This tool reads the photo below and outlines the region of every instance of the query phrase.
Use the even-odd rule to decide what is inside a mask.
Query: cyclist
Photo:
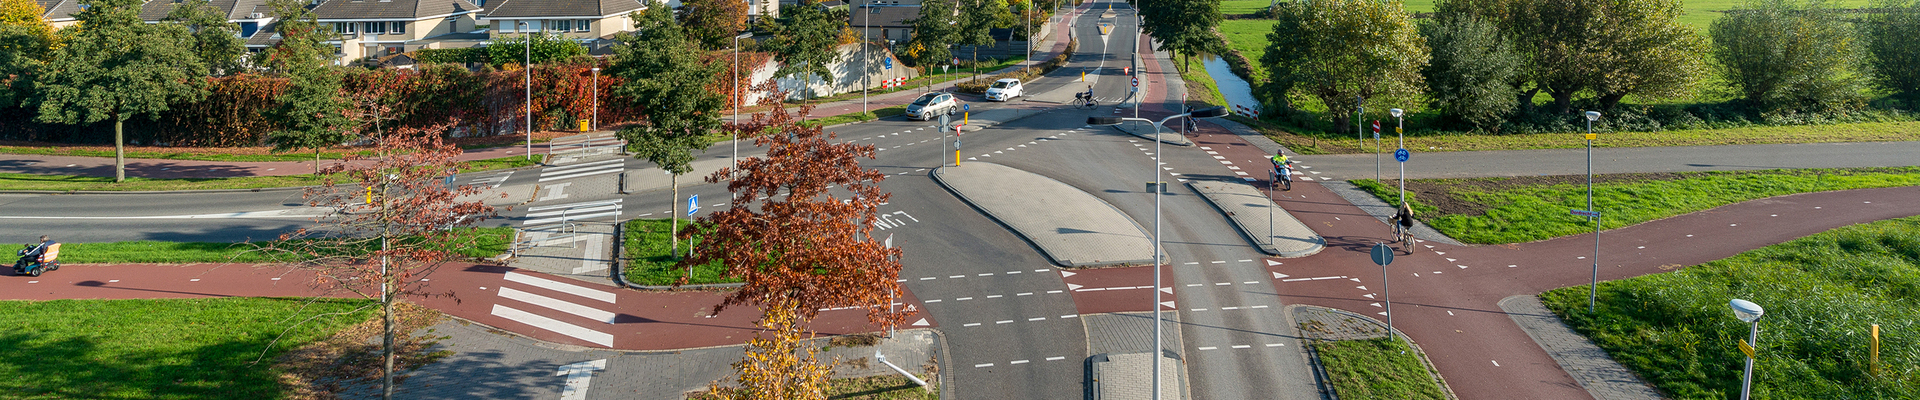
[[[1414,221],[1411,210],[1409,205],[1403,203],[1400,206],[1394,219],[1397,224],[1398,224],[1399,232],[1410,232],[1414,224]]]

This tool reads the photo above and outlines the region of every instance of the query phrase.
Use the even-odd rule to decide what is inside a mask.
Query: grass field
[[[1611,132],[1599,134],[1594,146],[1605,148],[1765,144],[1906,141],[1920,140],[1920,122],[1871,122],[1823,125],[1763,126],[1722,129],[1675,130],[1656,132]],[[1488,135],[1457,133],[1409,132],[1405,139],[1407,148],[1416,152],[1515,150],[1583,148],[1586,144],[1581,133]],[[1305,132],[1301,134],[1270,124],[1252,125],[1275,140],[1312,141],[1315,153],[1330,154],[1373,153],[1375,143],[1370,139],[1363,145],[1357,143],[1351,131],[1340,134],[1320,132]],[[1386,145],[1394,145],[1390,139]]]
[[[1725,399],[1738,397],[1744,357],[1735,345],[1748,337],[1748,325],[1736,320],[1727,303],[1734,298],[1750,300],[1767,309],[1760,327],[1753,390],[1754,398],[1799,399],[1920,399],[1920,342],[1912,339],[1920,327],[1920,219],[1911,217],[1845,227],[1673,272],[1599,283],[1596,313],[1588,314],[1586,287],[1563,288],[1541,294],[1542,301],[1567,323],[1666,394],[1675,399]],[[1879,323],[1882,337],[1878,375],[1870,371],[1869,328]]]
[[[261,263],[292,260],[278,260],[266,253],[254,251],[255,247],[244,243],[128,241],[122,242],[88,243],[62,243],[59,261],[64,264],[197,263]],[[456,243],[468,243],[469,237],[474,245],[453,249],[462,256],[472,258],[489,258],[505,252],[513,237],[513,228],[506,227],[464,229]],[[261,238],[268,241],[275,238]]]
[[[1750,200],[1790,194],[1823,191],[1920,185],[1920,167],[1857,169],[1815,169],[1595,175],[1594,194],[1596,208],[1603,212],[1601,229],[1613,229]],[[1584,175],[1498,178],[1407,180],[1408,197],[1418,218],[1439,231],[1461,242],[1487,244],[1530,242],[1592,231],[1592,225],[1585,218],[1569,215],[1567,209],[1586,209]],[[1397,204],[1397,195],[1391,181],[1355,180],[1350,182],[1391,204]]]
[[[829,399],[840,400],[934,400],[939,399],[939,389],[937,383],[928,391],[899,375],[889,374],[880,376],[834,379],[827,394]]]
[[[1415,354],[1402,342],[1388,337],[1363,340],[1320,341],[1313,344],[1329,376],[1329,380],[1338,396],[1343,399],[1423,399],[1442,400],[1447,398]]]
[[[132,177],[123,182],[115,183],[112,177],[0,173],[0,190],[91,191],[168,191],[277,188],[311,186],[322,184],[320,179],[308,174],[295,175],[218,178],[156,179]],[[507,157],[466,162],[461,168],[462,173],[514,168],[536,165],[544,159],[545,155],[535,155],[531,162],[522,156]]]
[[[315,156],[311,151],[276,154],[229,154],[200,151],[196,148],[182,148],[178,151],[127,151],[125,157],[130,158],[178,160],[193,160],[235,162],[311,162]],[[19,146],[0,146],[0,154],[21,154],[115,158],[115,153],[110,147],[104,150],[88,147],[41,147]],[[324,160],[336,160],[353,153],[322,151],[319,157]]]
[[[325,338],[344,328],[365,321],[374,314],[366,300],[263,298],[209,299],[0,301],[6,312],[0,314],[0,374],[0,397],[34,399],[272,399],[286,396],[278,381],[282,370],[273,363],[278,355]],[[344,313],[307,320],[312,315]]]
[[[672,245],[670,233],[670,222],[666,219],[637,219],[626,222],[624,234],[624,249],[628,262],[626,279],[640,285],[662,286],[675,284],[689,273],[687,269],[675,266],[679,259],[670,255]],[[693,268],[688,284],[734,283],[740,280],[723,276],[724,270],[718,262]],[[690,247],[698,243],[697,237],[695,240],[682,240],[679,244],[680,255],[684,257]],[[684,230],[692,223],[686,219],[679,219],[679,229]]]

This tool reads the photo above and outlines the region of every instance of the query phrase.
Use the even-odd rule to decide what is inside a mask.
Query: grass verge
[[[1402,342],[1388,337],[1362,340],[1320,341],[1313,344],[1326,370],[1335,392],[1343,399],[1446,399],[1445,395],[1414,352]]]
[[[230,148],[164,148],[170,150],[126,150],[126,158],[151,159],[214,161],[229,162],[311,162],[316,157],[311,151],[270,154],[229,153],[220,151],[234,151]],[[110,145],[103,149],[96,146],[0,146],[0,154],[50,155],[57,156],[98,157],[110,158],[115,157],[115,152]],[[354,152],[322,151],[318,157],[323,160],[338,160]],[[254,149],[249,148],[238,151],[249,151]]]
[[[736,283],[739,279],[724,276],[725,269],[717,263],[693,267],[690,277],[687,269],[676,266],[680,258],[671,255],[672,247],[670,232],[671,223],[666,219],[637,219],[626,222],[624,234],[624,248],[628,263],[626,270],[626,279],[638,285],[661,286],[674,285],[685,277],[688,284]],[[682,255],[700,240],[696,238],[680,242],[680,250]],[[679,230],[686,230],[692,225],[692,221],[679,219]]]
[[[1748,325],[1737,320],[1726,304],[1733,298],[1749,299],[1767,309],[1761,324],[1752,392],[1755,398],[1920,398],[1920,342],[1912,339],[1913,332],[1920,331],[1920,218],[1911,217],[1848,226],[1674,272],[1599,283],[1596,313],[1586,312],[1587,288],[1563,288],[1541,294],[1542,301],[1573,328],[1610,353],[1613,358],[1674,399],[1724,399],[1737,397],[1745,358],[1735,345],[1748,337]],[[1883,332],[1878,374],[1869,366],[1869,332],[1871,324],[1879,324]]]
[[[278,381],[285,370],[274,362],[278,356],[325,338],[346,327],[368,320],[375,314],[370,301],[342,299],[224,298],[206,299],[1,301],[0,327],[7,327],[0,335],[0,372],[9,378],[0,381],[0,392],[21,398],[164,399],[253,399],[286,397],[287,392]]]
[[[906,105],[899,105],[884,108],[874,109],[867,113],[854,113],[838,115],[803,121],[800,123],[807,126],[828,126],[856,122],[868,121],[893,116],[900,115],[905,113]]]
[[[149,263],[168,264],[191,263],[259,263],[293,261],[278,258],[274,255],[256,251],[254,246],[244,243],[191,242],[128,241],[97,243],[62,243],[60,261],[65,264],[145,264]],[[495,227],[491,228],[464,228],[455,242],[474,244],[453,249],[461,256],[472,258],[489,258],[505,252],[513,237],[513,227]]]
[[[272,176],[261,176],[218,178],[155,179],[134,177],[116,184],[111,177],[0,173],[0,190],[83,191],[175,191],[278,188],[312,186],[322,184],[321,179],[309,174]],[[526,160],[524,156],[517,156],[464,162],[461,172],[476,172],[523,167],[536,165],[544,160],[545,155],[535,155],[532,160]]]
[[[1920,185],[1920,167],[1768,170],[1594,175],[1594,203],[1603,214],[1601,229],[1613,229],[1750,200],[1797,193]],[[1588,232],[1594,228],[1584,217],[1570,216],[1568,209],[1586,209],[1585,175],[1566,175],[1499,178],[1441,179],[1407,180],[1407,196],[1417,217],[1439,231],[1461,242],[1487,244],[1526,242]],[[1392,181],[1352,180],[1353,184],[1391,204],[1399,204]]]
[[[842,400],[939,400],[939,389],[936,384],[929,390],[925,390],[904,377],[894,374],[876,376],[835,379],[831,382],[832,387],[826,393],[829,399]],[[923,380],[928,378],[921,376]]]

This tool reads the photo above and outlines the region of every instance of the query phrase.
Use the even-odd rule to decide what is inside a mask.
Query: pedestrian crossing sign
[[[688,210],[686,215],[689,217],[693,216],[699,209],[698,200],[698,195],[692,195],[688,198],[687,209]]]

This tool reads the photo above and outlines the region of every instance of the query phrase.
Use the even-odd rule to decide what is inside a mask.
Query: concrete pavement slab
[[[934,179],[976,208],[1012,229],[1040,249],[1058,265],[1073,267],[1142,264],[1153,262],[1153,244],[1147,231],[1133,219],[1110,204],[1080,189],[1045,176],[993,163],[969,162],[961,166],[943,166],[932,171]]]
[[[1093,381],[1090,386],[1096,399],[1133,400],[1152,398],[1151,380],[1152,372],[1153,315],[1149,312],[1116,313],[1088,314],[1081,317],[1087,331],[1089,354],[1093,355],[1089,362]],[[1184,399],[1189,397],[1187,373],[1184,360],[1179,316],[1177,312],[1163,312],[1161,316],[1163,356],[1161,360],[1162,399]]]
[[[1501,300],[1497,305],[1571,376],[1596,399],[1658,399],[1662,396],[1636,375],[1613,359],[1608,353],[1568,327],[1539,301],[1537,297],[1529,295],[1514,295]]]
[[[1282,257],[1303,257],[1317,253],[1325,247],[1325,240],[1302,222],[1276,204],[1260,189],[1244,183],[1224,181],[1191,181],[1187,185],[1200,194],[1230,219],[1253,244],[1264,252]]]

